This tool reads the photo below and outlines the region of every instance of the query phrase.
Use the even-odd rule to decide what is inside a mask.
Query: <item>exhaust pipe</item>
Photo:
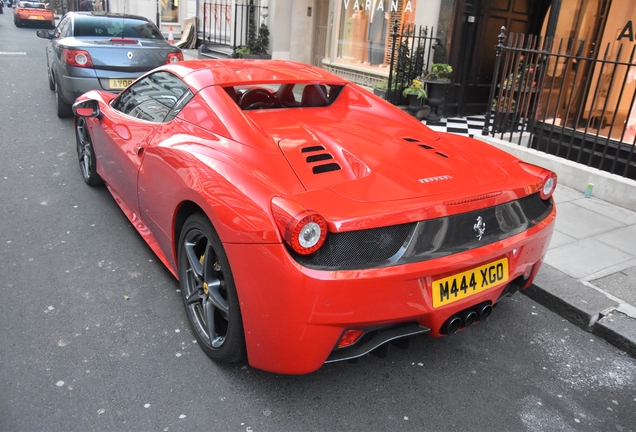
[[[477,319],[480,321],[485,321],[490,315],[492,311],[492,307],[488,302],[484,302],[473,307],[472,309],[476,314]]]
[[[454,315],[449,318],[446,321],[442,326],[440,330],[440,334],[444,334],[451,335],[458,331],[462,324],[462,320],[458,315]]]
[[[471,309],[467,309],[458,313],[458,315],[462,321],[462,322],[465,327],[469,327],[475,322],[477,318],[477,312]]]

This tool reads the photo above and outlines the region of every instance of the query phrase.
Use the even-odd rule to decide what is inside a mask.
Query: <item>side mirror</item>
[[[48,39],[50,40],[55,38],[55,36],[50,32],[46,30],[38,30],[36,33],[37,36],[41,38]]]
[[[89,99],[73,103],[72,109],[75,115],[81,117],[91,118],[96,117],[101,118],[101,115],[98,101],[93,99]]]

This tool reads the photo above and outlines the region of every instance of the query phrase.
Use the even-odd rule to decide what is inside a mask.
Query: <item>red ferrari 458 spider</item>
[[[538,271],[554,229],[556,210],[552,197],[556,184],[555,173],[521,161],[487,144],[465,137],[432,131],[416,119],[365,90],[321,69],[293,62],[262,60],[199,60],[165,65],[139,78],[118,95],[101,91],[86,92],[73,106],[79,163],[86,184],[105,184],[143,238],[179,280],[188,319],[203,350],[212,359],[226,363],[246,359],[255,368],[287,374],[309,373],[329,362],[355,358],[373,351],[382,352],[391,343],[403,347],[412,335],[424,333],[436,337],[453,333],[485,320],[498,300],[530,285]]]

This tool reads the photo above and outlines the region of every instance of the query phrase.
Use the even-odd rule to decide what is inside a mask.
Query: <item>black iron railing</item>
[[[503,27],[498,44],[495,70],[491,90],[492,109],[487,113],[483,134],[488,134],[625,177],[636,179],[636,64],[636,44],[609,43],[601,47],[584,41],[560,40],[556,44],[553,39],[510,33],[506,35]]]
[[[397,18],[393,24],[391,36],[392,40],[387,94],[386,99],[394,103],[399,103],[402,97],[402,92],[404,88],[410,85],[413,79],[421,78],[425,75],[428,65],[432,63],[434,50],[441,44],[441,40],[430,36],[428,27],[424,27],[412,25],[406,25],[400,32]],[[430,27],[430,34],[434,34],[434,29]]]
[[[261,5],[259,0],[245,0],[241,1],[223,0],[204,3],[203,14],[203,27],[202,32],[203,44],[207,46],[224,46],[231,47],[234,54],[241,47],[251,47],[253,51],[259,39],[259,35],[262,29],[261,25],[265,22],[269,8]]]
[[[233,13],[231,0],[218,0],[214,3],[204,3],[203,28],[203,37],[204,43],[210,44],[227,45],[232,45],[232,19]]]

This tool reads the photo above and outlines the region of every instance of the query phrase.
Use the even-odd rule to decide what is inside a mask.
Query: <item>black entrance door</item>
[[[507,32],[538,34],[551,0],[457,0],[453,17],[452,28],[451,48],[448,52],[448,59],[455,71],[455,83],[447,99],[447,115],[465,115],[484,114],[490,107],[492,101],[488,101],[495,61],[495,46],[503,25]]]

